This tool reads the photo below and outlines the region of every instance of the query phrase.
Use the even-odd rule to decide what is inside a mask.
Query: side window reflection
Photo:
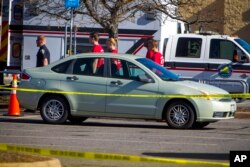
[[[79,58],[81,59],[77,59],[74,65],[73,70],[73,74],[77,75],[81,75],[96,76],[103,76],[104,74],[104,63],[100,66],[98,66],[95,70],[94,68],[94,64],[96,59],[94,58]]]
[[[144,74],[145,76],[146,72],[134,64],[130,62],[124,60],[116,59],[112,59],[111,62],[110,70],[111,72],[111,77],[114,78],[122,78],[126,79],[137,80],[139,79],[139,75]]]

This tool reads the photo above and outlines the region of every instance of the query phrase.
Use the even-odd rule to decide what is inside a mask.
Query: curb
[[[26,162],[20,163],[0,163],[0,166],[3,167],[61,167],[61,164],[59,160],[54,158],[51,159],[47,161],[29,162],[31,163]]]

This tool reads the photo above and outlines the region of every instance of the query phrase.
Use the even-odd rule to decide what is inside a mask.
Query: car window
[[[110,70],[111,72],[111,77],[116,78],[128,78],[128,74],[125,72],[123,72],[127,69],[125,69],[126,65],[125,66],[125,61],[118,59],[114,59],[116,58],[112,59],[111,60]]]
[[[132,79],[137,80],[139,75],[146,75],[146,72],[137,66],[130,62],[127,62],[129,73],[129,78]]]
[[[146,75],[146,72],[139,67],[132,63],[124,60],[118,59],[112,59],[111,62],[110,70],[111,72],[111,77],[114,78],[121,78],[134,80],[138,80],[139,78],[138,76],[142,74]]]
[[[227,40],[219,39],[212,39],[211,42],[210,47],[210,51],[209,58],[218,59],[227,59],[233,61],[234,55],[238,53],[236,52],[240,50],[233,42]]]
[[[168,81],[178,81],[179,79],[179,77],[165,68],[166,67],[163,67],[156,63],[146,58],[139,58],[135,60],[137,61],[153,72],[159,77],[163,80]]]
[[[200,38],[179,38],[177,43],[176,56],[176,57],[193,58],[200,58],[201,53],[202,39]]]
[[[209,54],[209,58],[216,59],[225,59],[233,61],[231,62],[236,62],[243,61],[247,62],[245,53],[237,46],[232,42],[227,40],[219,39],[212,39],[211,42],[210,50]]]
[[[68,73],[69,71],[70,66],[72,62],[72,60],[70,60],[65,62],[64,62],[53,67],[52,68],[51,70],[58,73]]]
[[[73,67],[73,74],[77,75],[81,75],[98,76],[103,76],[104,74],[104,59],[102,58],[80,58],[76,60]]]
[[[236,42],[240,45],[242,46],[240,47],[243,47],[250,55],[250,46],[247,42],[243,40],[238,38],[239,39],[235,39]]]

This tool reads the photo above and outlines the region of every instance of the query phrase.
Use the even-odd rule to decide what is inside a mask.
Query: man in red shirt
[[[99,43],[99,34],[96,32],[94,32],[90,34],[90,38],[89,39],[90,43],[94,44],[93,45],[92,52],[95,53],[103,53],[104,51],[104,50],[100,44]],[[104,59],[102,58],[98,59],[96,59],[93,64],[93,73],[95,73],[97,68],[100,68],[104,63]]]

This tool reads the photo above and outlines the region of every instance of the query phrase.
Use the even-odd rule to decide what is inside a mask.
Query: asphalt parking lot
[[[13,144],[17,145],[34,147],[86,152],[110,153],[167,158],[176,158],[207,161],[229,162],[229,153],[233,150],[250,150],[250,120],[245,118],[250,118],[250,103],[249,100],[238,104],[238,109],[236,117],[241,119],[226,120],[211,124],[204,129],[192,130],[177,130],[169,129],[165,122],[156,122],[139,120],[91,118],[79,125],[70,124],[69,122],[63,125],[48,125],[43,122],[38,112],[33,113],[25,112],[21,108],[23,116],[17,117],[2,116],[7,112],[7,103],[0,105],[0,143]],[[167,164],[156,164],[110,161],[88,160],[57,157],[61,162],[63,167],[98,166],[164,166]],[[171,164],[170,166],[180,166],[177,164]]]
[[[109,119],[91,118],[79,125],[75,125],[68,123],[61,125],[54,125],[44,124],[38,113],[25,113],[25,115],[20,117],[14,117],[2,116],[1,112],[0,121],[0,143],[14,144],[18,145],[56,149],[65,150],[70,150],[86,152],[97,152],[125,154],[157,157],[191,159],[213,161],[228,162],[230,150],[250,150],[250,121],[247,119],[235,119],[222,121],[208,125],[206,128],[197,130],[177,130],[169,129],[164,122],[155,122],[139,120],[113,119]],[[100,161],[72,159],[64,158],[59,158],[64,166],[98,165],[109,166],[110,161]],[[120,162],[114,162],[114,166],[128,166],[138,166],[140,163]]]

